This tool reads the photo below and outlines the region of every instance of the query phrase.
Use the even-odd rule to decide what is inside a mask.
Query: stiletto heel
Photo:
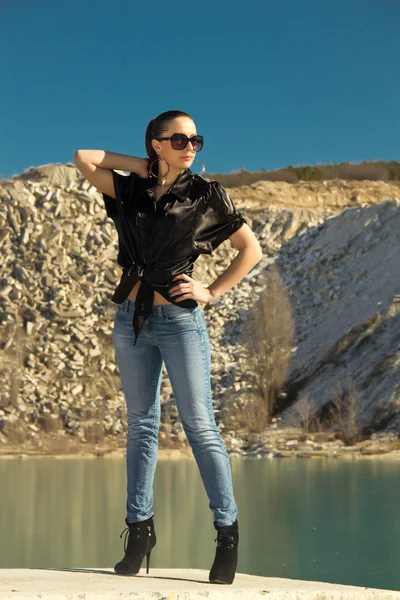
[[[150,561],[151,549],[146,555],[146,571],[147,575],[149,573],[149,569]]]
[[[149,572],[150,554],[156,543],[156,538],[154,526],[153,517],[140,522],[129,523],[126,518],[125,521],[128,527],[121,533],[120,538],[126,530],[124,545],[125,555],[123,559],[114,566],[114,570],[117,574],[124,575],[135,575],[139,572],[145,555],[147,560],[146,567],[147,575]],[[128,540],[126,545],[127,536]]]

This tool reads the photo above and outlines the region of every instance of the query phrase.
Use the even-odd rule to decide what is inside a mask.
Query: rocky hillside
[[[247,448],[246,434],[232,424],[225,428],[223,416],[231,399],[246,397],[247,385],[246,365],[242,362],[242,325],[265,286],[269,269],[278,268],[291,302],[295,326],[292,356],[279,410],[279,429],[293,427],[294,409],[306,396],[320,412],[331,403],[338,383],[350,376],[356,388],[361,422],[378,430],[400,431],[400,340],[398,259],[400,248],[400,187],[386,182],[334,180],[291,184],[265,181],[229,190],[238,209],[247,218],[263,249],[264,258],[235,288],[204,308],[212,346],[212,378],[215,413],[230,452]],[[0,447],[28,441],[40,448],[43,432],[85,440],[124,439],[126,430],[125,408],[112,342],[115,305],[109,300],[121,274],[117,262],[117,237],[113,222],[106,215],[101,194],[83,178],[73,164],[44,166],[0,182],[0,364],[2,384],[0,391]],[[180,423],[167,373],[163,366],[161,439],[184,444],[186,437]],[[227,240],[211,257],[201,256],[195,264],[194,277],[208,285],[228,266],[236,252]]]
[[[294,315],[296,333],[286,386],[288,393],[287,403],[292,407],[304,397],[311,399],[314,406],[323,414],[323,407],[331,404],[338,391],[338,385],[350,380],[354,388],[358,422],[364,427],[400,430],[400,292],[398,261],[400,246],[400,187],[380,182],[366,181],[353,185],[339,181],[337,189],[332,183],[294,186],[283,209],[283,194],[276,183],[262,185],[264,196],[277,204],[266,209],[255,231],[267,256],[279,271],[287,290]],[[256,294],[262,291],[264,278],[270,265],[251,273],[257,284],[253,289]],[[293,409],[281,413],[281,426],[292,421]],[[255,200],[259,187],[253,193],[249,190],[246,196]],[[316,196],[313,203],[311,188]]]

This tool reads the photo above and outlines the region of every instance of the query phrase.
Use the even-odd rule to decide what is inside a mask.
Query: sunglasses
[[[191,141],[195,151],[198,152],[202,149],[204,141],[203,136],[199,135],[195,135],[190,138],[184,134],[174,134],[169,137],[162,137],[154,138],[159,141],[166,140],[170,140],[172,148],[175,150],[183,150],[187,146],[189,141]]]

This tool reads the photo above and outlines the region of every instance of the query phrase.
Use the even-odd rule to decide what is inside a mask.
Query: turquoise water
[[[232,457],[231,461],[240,535],[237,572],[265,576],[318,581],[400,590],[400,523],[399,519],[400,463],[387,461],[354,461],[335,459],[277,459]],[[125,459],[0,459],[0,568],[57,568],[112,567],[123,555],[123,540],[118,536],[125,527]],[[195,460],[191,457],[177,460],[158,460],[154,485],[154,507],[157,544],[152,553],[150,568],[187,568],[210,569],[214,558],[216,532],[213,526],[213,517]]]

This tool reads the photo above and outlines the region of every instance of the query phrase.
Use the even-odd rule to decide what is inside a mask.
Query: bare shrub
[[[285,421],[289,426],[300,427],[304,434],[319,432],[323,429],[323,425],[317,411],[314,403],[310,399],[308,393],[303,393],[295,403],[295,404],[286,410]]]
[[[95,421],[84,422],[83,429],[85,440],[90,443],[98,443],[103,441],[105,436],[104,426],[103,422],[99,420]]]
[[[105,410],[102,397],[97,397],[91,406],[87,406],[80,419],[80,429],[83,433],[85,441],[89,443],[99,443],[103,441],[105,437],[105,427],[104,418]]]
[[[7,408],[11,404],[10,391],[11,385],[11,381],[15,381],[15,366],[13,366],[13,361],[8,357],[3,354],[0,358],[0,379],[2,384],[0,387],[0,409]]]
[[[242,416],[246,424],[248,431],[259,431],[265,428],[270,421],[274,407],[287,375],[294,333],[294,324],[291,306],[286,287],[283,282],[278,269],[273,265],[268,271],[266,277],[266,285],[255,307],[250,311],[244,326],[244,359],[246,366],[246,372],[251,388],[251,397],[247,403]]]
[[[64,426],[63,422],[59,415],[57,415],[50,413],[44,413],[39,415],[37,420],[37,424],[44,432],[49,433],[55,432],[61,430],[63,430]]]
[[[251,185],[260,181],[284,181],[288,183],[294,183],[298,182],[299,178],[295,171],[290,168],[283,168],[273,171],[267,171],[263,168],[261,172],[250,172],[245,169],[241,169],[236,172],[237,173],[225,174],[218,173],[205,175],[220,182],[223,186],[230,187],[238,187],[246,185]]]
[[[25,352],[24,347],[26,337],[21,326],[16,325],[14,332],[10,332],[10,335],[14,335],[14,342],[7,351],[2,351],[0,358],[0,373],[2,384],[2,389],[0,393],[0,408],[4,408],[8,406],[17,406],[17,403],[23,377],[24,359]],[[11,341],[9,340],[6,345]]]
[[[336,425],[339,429],[340,436],[345,445],[353,445],[363,439],[363,433],[360,424],[360,419],[362,412],[362,406],[354,382],[352,378],[348,378],[344,383],[338,385],[338,390],[331,403],[328,421],[329,426]]]
[[[20,419],[12,421],[6,421],[3,431],[4,435],[7,437],[8,443],[12,446],[25,443],[29,438],[30,432],[25,422]]]
[[[326,169],[329,173],[329,178],[335,178],[347,180],[371,180],[378,181],[376,180],[387,181],[388,179],[388,169],[386,166],[378,164],[370,164],[365,161],[359,164],[345,163],[330,166]]]
[[[300,181],[316,181],[337,179],[344,180],[398,181],[400,177],[400,164],[396,161],[363,161],[357,164],[350,162],[329,164],[303,165],[293,166],[293,165],[270,171],[263,169],[257,172],[250,172],[245,166],[233,172],[225,174],[219,173],[206,173],[206,177],[217,180],[224,186],[233,188],[253,184],[260,181],[283,181],[294,184]]]

